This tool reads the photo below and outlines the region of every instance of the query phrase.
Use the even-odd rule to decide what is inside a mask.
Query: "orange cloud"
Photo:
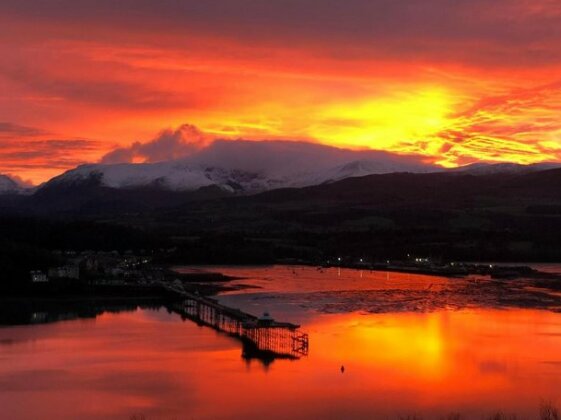
[[[146,143],[136,142],[130,146],[117,148],[102,157],[101,162],[107,164],[129,162],[157,162],[171,160],[181,158],[189,155],[199,150],[211,142],[210,138],[196,127],[192,125],[185,124],[174,130],[168,129],[163,131],[154,139]]]
[[[463,1],[435,0],[420,3],[349,0],[343,9],[337,2],[301,1],[297,4],[248,0],[221,0],[212,5],[195,1],[134,3],[136,13],[130,14],[131,2],[85,1],[65,7],[66,0],[49,7],[34,0],[0,5],[0,111],[5,125],[0,140],[0,172],[12,172],[39,182],[82,161],[98,161],[115,148],[135,159],[147,159],[144,143],[165,127],[180,127],[186,123],[197,125],[208,138],[265,140],[270,139],[304,140],[354,148],[369,148],[416,155],[449,167],[479,160],[527,163],[561,159],[561,131],[556,116],[561,109],[560,85],[557,81],[561,63],[557,39],[561,26],[561,11],[555,1],[498,0],[491,6],[484,0]],[[34,127],[35,134],[16,127]]]

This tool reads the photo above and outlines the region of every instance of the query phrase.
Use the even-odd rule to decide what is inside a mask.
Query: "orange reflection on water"
[[[87,320],[74,320],[41,325],[0,328],[0,405],[3,418],[126,419],[138,412],[150,419],[194,418],[201,419],[260,418],[281,419],[333,418],[374,418],[393,419],[412,414],[435,418],[459,411],[467,418],[483,418],[497,410],[515,413],[522,417],[535,418],[541,399],[561,400],[561,314],[539,310],[472,308],[460,311],[441,311],[429,313],[361,313],[323,314],[299,307],[289,300],[284,303],[286,313],[292,310],[310,336],[310,355],[297,361],[277,360],[267,367],[255,360],[248,362],[242,359],[242,345],[236,340],[162,310],[109,313]],[[323,276],[323,287],[339,290],[389,285],[420,287],[426,282],[449,280],[396,275],[394,283],[375,274],[363,273],[363,278],[343,269],[340,277],[331,271],[311,275],[303,270],[298,275]],[[275,275],[288,280],[295,275],[287,268],[277,267],[266,272],[253,269],[254,279],[275,288],[291,290],[288,284],[274,284]],[[263,309],[261,300],[250,297],[245,310],[258,314]],[[307,290],[319,286],[307,277]]]

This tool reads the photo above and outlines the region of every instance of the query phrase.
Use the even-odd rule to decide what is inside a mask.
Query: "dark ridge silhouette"
[[[358,259],[364,257],[372,261],[404,258],[408,253],[448,260],[561,261],[561,168],[544,171],[482,174],[476,175],[459,172],[417,174],[398,173],[360,177],[304,188],[280,189],[249,196],[236,196],[212,186],[189,193],[171,192],[156,188],[117,189],[101,186],[96,178],[74,186],[53,184],[29,196],[0,196],[0,223],[3,234],[0,245],[9,255],[14,247],[27,250],[42,265],[39,254],[58,249],[140,249],[173,248],[174,252],[166,254],[164,263],[268,263],[286,259],[319,262],[338,256]],[[116,235],[103,234],[112,230]]]

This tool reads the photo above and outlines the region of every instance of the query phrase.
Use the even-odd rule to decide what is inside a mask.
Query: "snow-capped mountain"
[[[0,194],[5,194],[10,193],[10,194],[22,192],[23,188],[15,181],[9,177],[5,175],[0,174]]]
[[[229,192],[252,193],[285,187],[301,187],[339,180],[348,177],[397,172],[429,172],[439,170],[434,166],[420,163],[414,158],[376,151],[354,151],[315,144],[277,141],[263,142],[239,141],[218,141],[193,156],[179,160],[155,163],[131,164],[93,164],[80,166],[61,175],[48,182],[47,186],[63,185],[68,186],[92,182],[112,188],[127,188],[156,187],[173,191],[194,191],[203,187],[216,186]]]
[[[192,191],[205,187],[215,185],[225,190],[233,192],[237,190],[249,192],[258,191],[274,188],[280,181],[269,179],[262,175],[235,169],[227,169],[187,163],[183,161],[172,161],[149,164],[143,164],[83,165],[49,181],[46,185],[51,186],[57,185],[72,186],[77,186],[86,182],[92,182],[99,185],[119,189],[129,189],[147,187],[154,187],[172,191]]]
[[[521,173],[539,171],[561,167],[561,163],[543,163],[531,165],[478,163],[447,170],[439,166],[423,163],[419,157],[398,155],[380,151],[343,149],[312,143],[285,141],[240,141],[217,141],[188,157],[177,160],[154,163],[89,164],[80,166],[53,179],[40,188],[83,186],[87,184],[122,189],[153,188],[170,191],[196,191],[202,188],[213,186],[230,193],[250,194],[285,187],[301,187],[333,182],[347,178],[401,172],[417,173],[440,172],[466,173],[476,175],[486,175],[498,173]]]

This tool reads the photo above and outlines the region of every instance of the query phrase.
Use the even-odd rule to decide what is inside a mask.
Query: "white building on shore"
[[[44,273],[41,271],[31,271],[30,273],[31,279],[33,283],[45,283],[49,281],[48,276]]]

